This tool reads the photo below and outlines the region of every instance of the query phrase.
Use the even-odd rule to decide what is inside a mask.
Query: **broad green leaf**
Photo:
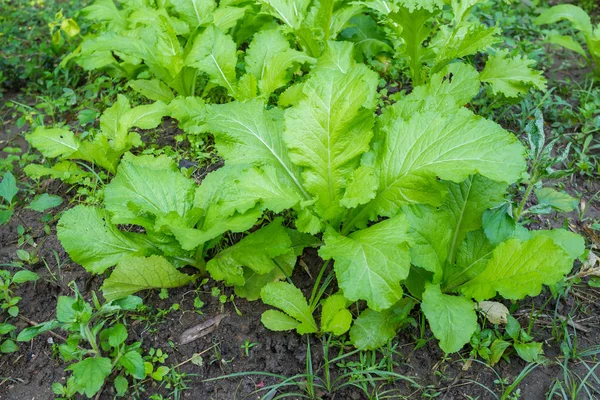
[[[13,214],[13,210],[7,209],[6,210],[2,209],[1,211],[0,209],[0,225],[2,225],[8,223]]]
[[[495,339],[492,343],[490,347],[491,353],[489,362],[491,366],[492,366],[499,362],[506,349],[508,349],[511,345],[511,343],[507,341],[499,339]]]
[[[350,331],[350,340],[355,347],[361,350],[372,350],[380,348],[384,346],[392,339],[396,336],[396,327],[390,321],[392,314],[389,310],[378,312],[371,309],[366,309],[356,319]]]
[[[57,299],[56,314],[57,320],[62,323],[71,323],[76,322],[77,317],[77,313],[74,308],[76,304],[76,299],[72,297],[64,296],[59,296],[58,301]]]
[[[155,128],[160,125],[164,116],[168,115],[168,107],[163,101],[156,101],[155,103],[148,105],[141,105],[133,108],[126,112],[119,123],[127,130],[133,127],[137,127],[143,129],[150,129]]]
[[[174,99],[173,93],[169,87],[159,80],[155,79],[140,79],[138,80],[134,80],[129,82],[129,86],[135,91],[141,94],[151,100],[158,101],[162,101],[168,103]]]
[[[127,372],[132,376],[137,379],[144,379],[145,377],[144,361],[140,353],[134,350],[132,350],[122,355],[119,360],[119,364],[124,367]]]
[[[18,335],[16,341],[22,342],[31,340],[39,335],[43,333],[51,330],[56,329],[60,326],[59,322],[55,320],[51,320],[37,325],[36,326],[28,327],[22,330]]]
[[[326,232],[324,236],[325,245],[319,250],[319,254],[325,259],[333,258],[335,262],[334,266],[339,286],[343,291],[346,298],[352,301],[366,300],[369,308],[378,311],[388,308],[399,300],[402,295],[402,289],[399,282],[408,276],[410,264],[408,244],[410,240],[408,233],[408,219],[403,215],[399,215],[391,219],[383,221],[365,229],[353,233],[348,236],[343,236],[332,230]]]
[[[102,273],[108,268],[118,263],[125,255],[148,255],[157,251],[154,247],[142,241],[142,236],[138,234],[120,232],[110,221],[110,214],[106,211],[90,207],[79,205],[63,213],[57,227],[57,236],[72,260],[82,265],[88,271],[94,273]]]
[[[580,43],[571,36],[567,35],[561,35],[555,31],[551,31],[548,35],[547,41],[550,43],[558,45],[575,52],[587,59],[588,57],[586,52]]]
[[[421,308],[427,319],[434,335],[439,341],[440,348],[446,353],[451,353],[459,351],[470,339],[472,335],[477,329],[477,316],[475,311],[473,302],[466,298],[442,293],[438,285],[427,284],[423,297]]]
[[[323,71],[309,79],[303,87],[306,98],[297,105],[287,110],[285,115],[286,127],[284,138],[290,150],[291,161],[304,168],[302,175],[305,189],[318,199],[316,205],[319,214],[326,220],[335,220],[345,211],[340,204],[346,182],[352,176],[352,172],[358,165],[360,155],[369,149],[369,142],[372,135],[371,129],[374,122],[373,111],[377,82],[376,74],[363,66],[355,66],[346,73],[335,71]]]
[[[114,348],[117,348],[120,344],[124,343],[128,336],[127,329],[122,323],[118,323],[108,328],[103,330],[100,334],[101,340],[106,340],[108,344]]]
[[[490,84],[494,94],[502,93],[508,97],[517,97],[526,93],[528,89],[534,86],[543,91],[546,89],[546,81],[541,71],[537,71],[530,68],[536,61],[521,56],[509,57],[508,52],[504,50],[490,56],[483,70],[480,75],[480,80]]]
[[[300,324],[300,322],[284,313],[277,310],[268,310],[263,313],[261,317],[261,321],[266,328],[273,331],[286,331],[296,329]]]
[[[283,140],[283,112],[276,108],[266,111],[264,102],[257,100],[242,103],[237,102],[221,105],[209,106],[208,111],[207,122],[211,131],[215,136],[215,144],[220,155],[230,164],[247,164],[258,165],[269,164],[278,169],[288,182],[282,182],[282,184],[293,186],[307,199],[310,197],[303,187],[298,167],[292,164]]]
[[[351,172],[348,184],[347,183],[343,197],[340,201],[340,205],[347,208],[354,208],[362,204],[366,204],[375,197],[379,183],[374,171],[373,167],[361,165],[356,169]]]
[[[80,142],[70,130],[65,128],[51,128],[37,127],[33,132],[25,135],[25,137],[29,143],[46,157],[54,158],[57,157],[65,158],[76,152],[79,148]]]
[[[551,188],[545,187],[547,188],[534,189],[535,194],[538,200],[538,206],[546,206],[558,211],[564,212],[568,212],[572,211],[576,209],[579,203],[579,201],[566,193],[557,191]]]
[[[32,179],[39,179],[46,176],[55,179],[59,179],[67,183],[75,184],[81,182],[82,179],[91,173],[82,170],[76,163],[69,161],[61,161],[50,168],[36,164],[29,164],[24,168],[24,172]]]
[[[214,0],[169,0],[169,2],[172,6],[174,10],[179,16],[183,20],[189,25],[192,31],[199,26],[211,22],[211,17],[216,9],[217,5]]]
[[[95,0],[93,4],[84,8],[83,13],[87,19],[92,20],[100,21],[106,24],[108,29],[112,29],[119,30],[124,29],[127,25],[127,20],[125,12],[117,8],[113,0]]]
[[[243,267],[245,266],[259,274],[267,274],[277,267],[273,259],[291,251],[291,241],[285,229],[281,224],[282,219],[277,219],[267,226],[247,236],[239,242],[232,246],[222,251],[207,263],[207,270],[215,280],[224,280],[226,284],[231,285],[242,286],[245,284]]]
[[[208,75],[212,83],[226,88],[231,96],[236,97],[236,74],[235,67],[237,63],[236,47],[233,39],[214,26],[210,24],[203,33],[196,38],[185,60],[185,65],[196,68]]]
[[[418,111],[435,111],[441,113],[452,113],[457,109],[465,105],[473,99],[479,91],[480,87],[479,75],[476,69],[470,65],[459,62],[455,62],[445,67],[439,72],[434,74],[425,85],[415,87],[413,91],[389,108],[384,118],[388,117],[393,118],[399,116],[405,119],[409,119],[412,114]]]
[[[19,284],[32,281],[36,281],[39,279],[39,275],[31,271],[27,270],[20,270],[13,275],[12,280],[13,283]]]
[[[129,382],[128,381],[124,376],[120,375],[114,379],[114,386],[118,397],[119,396],[124,396],[126,393],[129,386]]]
[[[202,134],[206,131],[205,120],[206,112],[204,100],[198,97],[178,97],[170,102],[169,107],[170,116],[179,121],[179,127],[189,134]]]
[[[117,149],[122,149],[126,147],[128,139],[127,128],[121,124],[121,120],[123,117],[131,108],[129,101],[124,95],[119,94],[116,101],[112,106],[105,110],[100,119],[100,127],[103,134],[108,140],[112,148]]]
[[[275,282],[267,285],[261,290],[261,298],[264,303],[280,309],[288,315],[300,323],[295,328],[299,334],[312,333],[317,332],[317,326],[310,309],[303,294],[299,289],[288,283],[284,282]],[[283,321],[280,316],[278,321]],[[292,324],[288,321],[288,326]]]
[[[393,54],[393,50],[385,33],[377,24],[375,20],[370,15],[361,14],[353,17],[350,21],[350,26],[341,33],[341,37],[356,44],[355,48],[362,52],[364,56],[370,59],[383,52]]]
[[[244,286],[234,286],[235,294],[250,301],[258,300],[260,297],[260,290],[269,283],[281,280],[292,275],[298,256],[294,251],[290,252],[277,257],[273,258],[273,262],[276,264],[276,268],[265,274],[260,274],[249,268],[244,269]]]
[[[136,156],[127,152],[119,165],[116,176],[104,189],[106,210],[112,213],[112,222],[116,224],[134,224],[142,226],[147,229],[160,229],[161,218],[174,214],[184,220],[187,227],[191,227],[195,220],[191,212],[194,202],[194,197],[196,185],[193,180],[187,178],[180,173],[174,161],[164,155],[157,157],[148,155]]]
[[[321,326],[321,332],[330,332],[338,336],[343,334],[349,330],[352,322],[352,315],[346,308],[349,304],[348,300],[341,294],[335,294],[322,301]]]
[[[552,24],[562,20],[567,20],[571,22],[574,28],[583,32],[587,35],[592,35],[593,27],[589,15],[580,7],[570,4],[560,4],[546,10],[534,20],[534,23],[538,25],[548,24]]]
[[[180,272],[170,263],[162,257],[158,256],[151,256],[149,257],[131,257],[123,258],[117,265],[109,278],[105,280],[101,288],[104,298],[108,301],[122,298],[141,290],[160,288],[173,288],[183,286],[195,280],[196,276],[187,275]]]
[[[504,205],[485,211],[482,219],[484,231],[491,244],[496,245],[502,242],[514,234],[516,226],[516,222],[512,216],[511,204],[505,203]]]
[[[77,393],[84,394],[89,398],[95,395],[103,385],[105,380],[110,374],[112,370],[112,364],[110,359],[105,357],[90,357],[69,366],[64,370],[69,371],[73,371],[74,383],[77,388]]]
[[[306,16],[307,10],[310,4],[310,0],[263,0],[259,1],[263,4],[263,10],[285,23],[288,26],[293,29],[299,29],[301,24]]]
[[[222,1],[219,8],[214,12],[213,17],[213,22],[215,26],[224,32],[228,32],[236,26],[239,20],[240,20],[246,15],[246,11],[250,9],[250,6],[240,7],[236,7],[224,6]]]
[[[255,77],[262,96],[267,100],[272,92],[285,85],[291,77],[287,77],[289,70],[295,65],[306,63],[313,63],[316,61],[304,53],[291,49],[289,44],[279,29],[273,29],[271,30],[265,30],[256,34],[247,51],[245,60],[246,64],[246,71]]]
[[[492,256],[494,248],[491,244],[482,230],[479,230],[474,232],[470,232],[458,248],[456,256],[456,265],[447,265],[444,271],[444,279],[446,287],[452,289],[457,287],[469,280],[474,278],[484,270]]]
[[[0,352],[3,353],[13,353],[18,351],[19,350],[18,346],[13,340],[9,339],[6,339],[0,346]]]
[[[3,179],[0,183],[0,197],[4,199],[9,205],[12,204],[14,198],[18,191],[18,188],[16,184],[16,180],[13,174],[8,170],[4,175]]]
[[[6,323],[0,323],[0,335],[4,335],[16,329],[16,326]]]
[[[446,25],[441,26],[437,36],[433,38],[430,46],[437,52],[435,64],[432,72],[437,72],[448,63],[455,60],[487,50],[489,47],[502,41],[500,34],[501,30],[496,27],[488,27],[484,24],[467,22],[466,21],[455,27],[450,27]]]
[[[476,173],[498,182],[515,182],[525,169],[524,149],[517,139],[493,122],[484,119],[463,108],[451,115],[447,115],[431,112],[416,112],[408,121],[400,117],[390,119],[382,129],[382,133],[387,135],[375,167],[379,170],[380,183],[378,193],[374,200],[362,207],[356,209],[349,221],[351,226],[364,226],[367,219],[375,219],[378,215],[393,216],[402,205],[413,203],[441,205],[446,189],[435,177],[456,182],[463,182],[468,176]]]
[[[535,296],[540,293],[543,284],[550,285],[555,283],[571,270],[574,260],[558,245],[550,237],[538,236],[524,242],[515,239],[511,239],[499,245],[494,251],[491,259],[484,270],[478,276],[464,284],[460,289],[465,296],[475,298],[478,302],[494,297],[497,292],[506,299],[517,300],[527,296]]]
[[[60,196],[47,194],[48,193],[43,193],[43,194],[36,196],[31,202],[27,208],[34,210],[34,211],[43,212],[47,210],[58,206],[62,204],[63,200]]]
[[[517,237],[522,240],[526,240],[539,236],[548,237],[552,239],[556,245],[560,246],[572,259],[576,259],[583,255],[585,251],[585,241],[582,236],[566,230],[565,229],[537,230],[529,231],[523,228],[518,230],[515,235]]]
[[[514,343],[513,346],[520,358],[528,362],[538,362],[544,353],[542,347],[542,343],[533,342],[531,343]]]
[[[452,216],[448,209],[439,209],[426,205],[415,205],[403,209],[409,221],[411,238],[415,242],[410,246],[411,262],[412,264],[425,270],[434,273],[433,281],[437,283],[441,279],[444,267],[448,258],[451,243],[453,236],[453,226],[451,222]]]

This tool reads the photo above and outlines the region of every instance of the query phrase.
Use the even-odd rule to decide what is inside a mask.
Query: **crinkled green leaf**
[[[187,275],[180,272],[170,263],[162,257],[158,256],[151,256],[149,257],[131,257],[123,258],[117,265],[109,278],[105,280],[101,288],[104,298],[108,301],[122,298],[141,290],[160,288],[173,288],[183,286],[195,280],[196,276]]]
[[[372,134],[374,98],[377,84],[377,76],[364,66],[355,66],[346,73],[335,71],[323,71],[307,81],[303,88],[306,98],[297,105],[287,110],[285,115],[286,127],[284,138],[290,150],[291,161],[304,168],[302,175],[307,192],[318,198],[316,204],[319,213],[326,221],[338,218],[344,211],[340,203],[346,182],[352,176],[352,172],[358,165],[360,155],[368,150]]]
[[[125,233],[118,230],[110,221],[110,214],[106,211],[95,208],[79,205],[63,213],[57,227],[57,236],[72,260],[80,264],[90,272],[99,273],[116,264],[124,257],[130,255],[148,255],[153,253],[157,250],[142,239],[142,235],[131,233]]]
[[[447,353],[451,353],[459,351],[470,339],[472,335],[477,329],[477,316],[474,307],[474,303],[467,298],[445,294],[441,292],[439,285],[427,284],[423,297],[421,308],[427,319],[434,335],[439,341],[440,348]]]
[[[214,26],[210,24],[203,33],[196,38],[185,60],[185,65],[197,68],[208,75],[212,83],[226,88],[231,96],[236,97],[236,92],[235,87],[237,82],[235,67],[237,63],[236,47],[232,38]]]
[[[295,328],[299,334],[312,333],[317,332],[317,326],[310,309],[301,291],[292,285],[286,282],[276,282],[266,285],[261,291],[261,298],[264,303],[281,309],[288,315],[300,323]],[[273,319],[274,314],[267,311],[269,319]],[[292,326],[291,321],[287,320],[286,326]],[[284,322],[280,315],[277,321]]]
[[[399,300],[402,295],[401,281],[407,277],[410,265],[408,245],[410,239],[408,233],[408,221],[404,215],[399,215],[391,219],[383,221],[370,227],[353,233],[348,236],[343,236],[331,230],[326,232],[324,236],[325,246],[321,247],[319,254],[325,259],[333,258],[335,262],[334,266],[339,286],[343,291],[346,298],[352,301],[365,300],[371,309],[378,311],[388,308]]]
[[[480,80],[490,84],[494,94],[502,93],[508,97],[516,97],[526,93],[529,88],[536,87],[543,92],[546,88],[546,81],[541,71],[536,71],[531,68],[535,61],[522,56],[508,57],[508,51],[504,50],[490,56],[483,70],[480,74]]]
[[[527,296],[535,296],[540,293],[543,284],[548,285],[554,284],[570,271],[573,265],[573,259],[558,245],[549,237],[539,236],[523,242],[517,239],[511,239],[499,245],[494,251],[491,259],[483,272],[473,279],[464,284],[460,289],[463,294],[476,300],[481,301],[494,297],[497,292],[506,299],[517,300]]]
[[[285,229],[281,224],[282,219],[276,219],[275,221],[257,231],[252,233],[234,245],[222,251],[207,263],[207,268],[214,280],[224,280],[226,284],[231,285],[242,286],[245,284],[244,271],[242,267],[246,267],[262,275],[270,272],[277,267],[273,259],[284,254],[291,252],[291,241]]]
[[[288,71],[295,65],[306,63],[315,63],[314,59],[299,51],[291,49],[289,44],[279,29],[273,29],[271,30],[265,30],[256,34],[247,51],[245,60],[246,64],[246,71],[250,73],[256,78],[260,91],[264,98],[268,99],[271,93],[286,84],[291,77],[287,76]]]
[[[474,54],[484,51],[493,45],[502,41],[500,34],[501,30],[496,27],[488,27],[484,24],[468,22],[462,22],[459,26],[453,27],[442,25],[438,34],[432,41],[431,46],[437,53],[435,64],[434,72],[438,71],[449,62]]]
[[[187,178],[180,173],[176,164],[165,155],[157,157],[147,155],[137,156],[127,152],[119,165],[116,176],[105,188],[105,207],[112,215],[112,222],[116,224],[134,224],[142,226],[148,229],[160,229],[161,218],[173,213],[185,220],[186,227],[190,227],[195,221],[190,210],[193,208],[196,185],[193,180]]]

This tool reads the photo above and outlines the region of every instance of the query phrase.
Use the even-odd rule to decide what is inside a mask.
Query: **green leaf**
[[[549,43],[558,45],[575,52],[587,59],[588,57],[586,52],[580,43],[571,36],[567,35],[561,35],[555,31],[551,31],[548,35],[547,39]]]
[[[28,327],[22,330],[18,335],[16,341],[22,342],[31,340],[41,334],[50,330],[56,329],[60,326],[59,322],[55,320],[51,320],[37,325],[36,326]]]
[[[211,17],[217,8],[217,3],[213,0],[170,0],[170,3],[175,11],[183,21],[184,21],[189,25],[192,31],[199,26],[207,24],[211,21]]]
[[[511,205],[507,203],[503,205],[490,210],[486,210],[483,215],[483,226],[485,233],[491,244],[496,245],[502,242],[515,233],[516,223],[512,215]]]
[[[224,280],[226,284],[230,285],[243,286],[245,283],[243,265],[259,274],[267,274],[277,267],[273,259],[278,256],[291,252],[291,241],[285,229],[282,225],[282,219],[278,218],[267,226],[247,236],[236,244],[222,251],[207,263],[207,270],[215,280]]]
[[[144,379],[145,377],[144,361],[140,353],[134,350],[132,350],[124,354],[119,360],[119,364],[124,367],[127,372],[132,376],[137,379]]]
[[[43,194],[36,196],[31,202],[27,208],[34,210],[34,211],[43,212],[47,210],[58,206],[62,204],[63,200],[60,196],[47,194],[48,193],[43,193]]]
[[[378,215],[389,216],[396,215],[400,206],[412,203],[442,204],[446,189],[435,177],[456,182],[462,182],[470,175],[477,173],[497,182],[515,182],[525,169],[524,149],[516,138],[494,123],[477,116],[468,110],[463,108],[450,115],[431,112],[416,112],[408,121],[399,116],[389,119],[380,132],[387,136],[377,160],[380,180],[378,193],[374,200],[352,213],[349,222],[350,226],[363,226],[368,219],[374,220]]]
[[[288,73],[294,65],[309,63],[313,64],[316,60],[299,51],[291,49],[289,44],[279,29],[263,30],[256,34],[247,51],[245,60],[246,64],[246,71],[255,77],[262,96],[268,100],[271,93],[283,86],[288,82],[291,77]]]
[[[396,336],[396,327],[390,322],[391,312],[387,310],[380,312],[375,311],[371,309],[366,309],[356,319],[350,331],[350,339],[352,343],[357,349],[364,350],[372,350],[380,348],[384,346],[392,339]]]
[[[541,292],[542,284],[550,285],[555,283],[571,270],[574,260],[559,246],[550,237],[538,236],[524,242],[514,239],[509,240],[499,245],[494,251],[491,259],[482,273],[459,288],[465,296],[475,298],[478,302],[494,297],[497,292],[506,299],[517,300],[527,296],[536,296]]]
[[[496,364],[501,358],[507,348],[510,347],[511,343],[500,339],[495,339],[490,347],[491,352],[489,361],[492,366]]]
[[[350,21],[350,26],[341,33],[341,37],[354,43],[356,48],[364,54],[364,56],[370,59],[383,52],[393,54],[393,49],[390,45],[385,33],[377,24],[375,20],[370,15],[361,14],[353,17]]]
[[[296,329],[300,324],[300,322],[284,313],[277,310],[268,310],[263,313],[261,317],[261,321],[266,328],[273,331],[286,331]]]
[[[330,296],[322,302],[321,331],[324,332],[330,332],[338,336],[343,334],[349,330],[352,322],[352,315],[346,308],[349,304],[348,300],[341,294],[336,294]]]
[[[31,178],[36,180],[46,176],[55,179],[59,179],[67,183],[76,184],[91,173],[83,171],[76,163],[69,161],[62,161],[57,163],[51,168],[36,164],[29,164],[24,168],[24,172]]]
[[[57,227],[57,235],[62,245],[70,256],[72,260],[78,263],[91,273],[102,273],[108,268],[118,263],[125,255],[148,255],[153,253],[157,250],[148,243],[142,241],[142,235],[131,233],[124,233],[118,230],[110,221],[110,214],[106,211],[90,207],[79,205],[63,213]]]
[[[554,229],[552,230],[542,230],[530,231],[531,237],[541,236],[550,238],[559,246],[574,260],[580,257],[585,251],[586,247],[584,237],[564,229]]]
[[[299,289],[288,283],[284,282],[274,282],[266,285],[261,291],[261,298],[264,303],[281,309],[288,315],[300,323],[294,328],[300,334],[313,333],[318,331],[317,326],[310,309],[302,293]],[[272,312],[267,314],[267,321],[273,326],[275,322],[283,324],[274,326],[291,326],[291,322]]]
[[[185,65],[197,68],[209,76],[210,82],[226,88],[231,96],[236,97],[236,74],[235,67],[237,63],[236,48],[235,44],[232,38],[214,26],[210,24],[203,33],[196,38],[185,60]]]
[[[29,143],[46,157],[52,158],[59,157],[64,158],[68,157],[74,153],[79,149],[80,142],[70,130],[65,128],[51,128],[37,127],[34,132],[24,135]]]
[[[512,344],[520,358],[528,362],[535,362],[539,361],[541,357],[544,353],[542,347],[542,343],[533,342],[531,343],[518,343]]]
[[[480,80],[490,84],[494,94],[502,93],[508,97],[517,97],[526,93],[528,89],[535,86],[540,90],[545,91],[546,87],[546,81],[541,71],[537,71],[530,68],[536,62],[522,56],[509,57],[508,51],[502,50],[489,57],[484,69],[480,75]]]
[[[383,221],[365,229],[355,232],[348,236],[343,236],[332,230],[327,231],[324,236],[325,245],[318,251],[321,257],[335,260],[334,267],[339,286],[343,291],[346,298],[352,301],[365,300],[371,309],[378,311],[388,308],[399,300],[402,295],[402,289],[399,282],[408,276],[410,265],[410,261],[408,245],[410,238],[408,234],[408,219],[403,215],[399,215],[393,218]]]
[[[260,292],[263,287],[269,283],[284,279],[291,276],[297,260],[297,255],[292,251],[281,256],[275,257],[273,260],[277,267],[265,274],[260,274],[248,268],[244,269],[244,286],[234,286],[235,294],[248,300],[253,301],[260,298]]]
[[[111,327],[106,329],[102,331],[100,335],[102,340],[106,339],[111,347],[116,348],[121,344],[124,343],[128,336],[127,330],[125,326],[121,323],[117,323]]]
[[[494,248],[490,243],[482,230],[469,233],[459,247],[456,256],[456,265],[447,265],[444,271],[444,280],[447,287],[454,288],[464,283],[469,280],[474,278],[484,270],[492,256]]]
[[[146,97],[151,100],[158,101],[162,101],[168,103],[174,99],[173,93],[169,87],[159,80],[155,79],[145,80],[147,79],[140,79],[138,80],[134,80],[129,82],[129,86],[135,91]]]
[[[16,326],[6,323],[0,323],[0,335],[4,335],[16,329]]]
[[[289,149],[291,159],[295,164],[304,168],[302,174],[305,189],[318,199],[316,205],[319,214],[326,220],[338,218],[345,211],[340,205],[344,190],[345,182],[350,179],[352,171],[358,167],[359,156],[369,149],[369,142],[372,136],[371,128],[374,122],[373,111],[377,82],[377,75],[364,66],[354,66],[346,73],[330,70],[324,70],[315,75],[304,84],[303,89],[306,97],[295,106],[287,110],[285,115],[286,127],[284,138]]]
[[[3,179],[0,183],[0,196],[10,205],[18,191],[17,185],[16,184],[16,180],[13,174],[8,170],[4,175]]]
[[[77,299],[71,297],[65,296],[59,296],[58,301],[57,299],[56,316],[58,321],[64,323],[71,323],[76,321],[77,315],[74,307]]]
[[[439,285],[427,284],[423,297],[421,308],[427,319],[434,335],[440,342],[440,348],[446,353],[451,353],[459,351],[470,339],[477,328],[477,316],[475,311],[473,302],[463,297],[448,295],[441,292]]]
[[[18,284],[19,284],[32,281],[36,281],[39,279],[39,275],[31,271],[26,270],[22,270],[17,272],[13,275],[12,282]]]
[[[148,155],[144,156],[134,156],[130,153],[126,153],[119,165],[116,176],[105,188],[105,207],[112,215],[112,223],[117,224],[134,224],[142,226],[147,229],[160,230],[162,218],[172,215],[180,217],[184,222],[185,227],[191,227],[196,221],[191,212],[194,202],[194,195],[196,186],[193,180],[187,178],[180,173],[174,161],[164,155],[157,157]]]
[[[298,29],[306,16],[307,10],[311,0],[260,0],[263,5],[263,10],[278,19],[279,19],[292,29]]]
[[[551,188],[545,187],[547,188],[534,189],[535,194],[538,200],[538,205],[544,207],[549,207],[555,210],[563,212],[568,212],[572,211],[576,209],[579,203],[579,201],[566,193],[557,191]]]
[[[129,386],[129,383],[127,379],[121,375],[120,375],[115,378],[114,382],[114,386],[117,394],[117,396],[124,396],[126,393]]]
[[[138,291],[142,290],[158,288],[173,288],[183,286],[195,280],[197,276],[192,276],[181,273],[171,264],[161,256],[151,256],[149,257],[131,257],[123,258],[118,264],[109,278],[105,280],[101,288],[105,299],[109,301],[125,297]]]
[[[2,225],[8,223],[13,214],[13,210],[0,210],[0,225]]]
[[[580,7],[570,4],[560,4],[546,10],[534,20],[534,23],[538,25],[549,24],[553,24],[562,20],[567,20],[571,22],[574,28],[583,32],[587,35],[592,35],[593,27],[589,15]]]
[[[0,352],[5,353],[13,353],[18,351],[19,350],[18,346],[13,340],[9,339],[6,339],[0,346]]]
[[[237,102],[221,105],[210,106],[208,110],[207,121],[211,131],[215,136],[215,144],[220,155],[230,164],[245,164],[258,165],[269,164],[276,168],[285,179],[280,184],[295,187],[305,199],[310,199],[309,195],[302,186],[299,168],[290,161],[287,149],[283,140],[283,112],[277,108],[266,111],[264,102],[257,100],[252,101],[243,103]]]
[[[77,388],[77,393],[84,394],[89,398],[95,395],[103,385],[105,380],[110,374],[112,370],[112,364],[110,359],[105,357],[90,357],[69,366],[64,370],[69,371],[73,371],[74,382]]]

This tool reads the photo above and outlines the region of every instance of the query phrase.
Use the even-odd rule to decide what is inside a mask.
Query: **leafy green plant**
[[[14,175],[10,171],[6,171],[4,175],[2,180],[0,183],[0,197],[3,201],[0,205],[0,225],[8,223],[10,219],[14,212],[15,202],[14,202],[18,189]]]
[[[28,341],[49,330],[61,329],[69,333],[64,343],[58,345],[58,353],[64,361],[71,363],[65,370],[72,372],[65,385],[56,382],[52,387],[53,392],[61,398],[71,398],[77,393],[84,395],[88,398],[95,396],[105,384],[105,380],[111,375],[115,375],[113,383],[118,397],[125,396],[131,384],[149,377],[159,382],[170,368],[162,366],[154,371],[154,364],[165,360],[150,357],[149,361],[144,361],[140,342],[125,344],[128,334],[126,325],[117,321],[124,311],[135,310],[142,302],[140,298],[133,296],[126,297],[116,302],[100,303],[93,293],[92,305],[85,301],[75,286],[75,297],[61,296],[57,299],[56,320],[51,320],[23,330],[17,337],[17,341]]]
[[[13,274],[7,270],[0,270],[0,315],[3,315],[3,321],[0,325],[0,338],[15,331],[16,327],[7,321],[11,318],[16,318],[19,314],[19,307],[18,305],[22,298],[13,294],[18,285],[28,282],[38,281],[39,277],[36,273],[25,269],[21,269]],[[0,346],[0,352],[5,353],[9,353],[17,351],[18,347],[12,336],[4,340]]]
[[[600,25],[594,27],[588,14],[581,8],[572,4],[560,4],[544,11],[534,22],[539,25],[553,24],[563,20],[569,21],[574,29],[580,33],[584,40],[587,46],[587,53],[579,42],[572,36],[566,35],[562,35],[555,30],[551,30],[548,34],[548,42],[555,44],[580,54],[594,69],[596,75],[600,74]]]
[[[432,75],[428,84],[420,86],[375,117],[377,74],[355,61],[352,43],[330,42],[305,80],[284,93],[287,109],[268,107],[262,99],[222,104],[206,104],[194,99],[196,122],[201,131],[210,132],[225,166],[209,174],[198,187],[164,157],[125,155],[114,179],[105,190],[105,210],[79,206],[65,213],[59,224],[58,236],[72,258],[94,273],[118,265],[103,287],[105,297],[112,300],[140,289],[184,284],[192,280],[174,269],[187,263],[204,271],[204,259],[225,231],[246,232],[259,221],[264,211],[287,212],[297,230],[284,229],[281,218],[249,234],[239,242],[213,255],[205,267],[212,277],[234,287],[237,294],[252,299],[259,298],[283,311],[268,310],[262,319],[271,330],[295,329],[300,333],[321,332],[345,333],[352,322],[346,305],[361,300],[369,306],[357,317],[350,331],[351,341],[361,349],[379,348],[395,335],[406,309],[402,285],[421,301],[421,307],[444,352],[455,352],[468,342],[477,327],[474,303],[500,295],[513,300],[540,293],[543,284],[553,284],[571,269],[573,260],[583,252],[583,239],[564,230],[530,231],[504,215],[493,211],[504,203],[508,184],[518,181],[525,171],[525,150],[514,136],[464,107],[479,91],[481,74],[465,63],[452,63]],[[332,261],[340,293],[325,300],[319,327],[313,316],[322,295],[311,296],[310,302],[290,283],[272,281],[290,277],[295,258],[306,245],[321,245],[319,255]],[[115,225],[140,225],[145,233],[121,232]],[[156,277],[158,281],[140,285],[140,278]],[[543,259],[532,257],[542,251],[549,255]],[[310,237],[322,233],[322,244]]]

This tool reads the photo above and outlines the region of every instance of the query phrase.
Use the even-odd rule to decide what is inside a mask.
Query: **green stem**
[[[526,203],[528,199],[532,192],[535,181],[534,179],[531,179],[527,187],[524,195],[517,209],[514,216],[515,221],[519,222],[519,219],[523,213],[523,210]]]

